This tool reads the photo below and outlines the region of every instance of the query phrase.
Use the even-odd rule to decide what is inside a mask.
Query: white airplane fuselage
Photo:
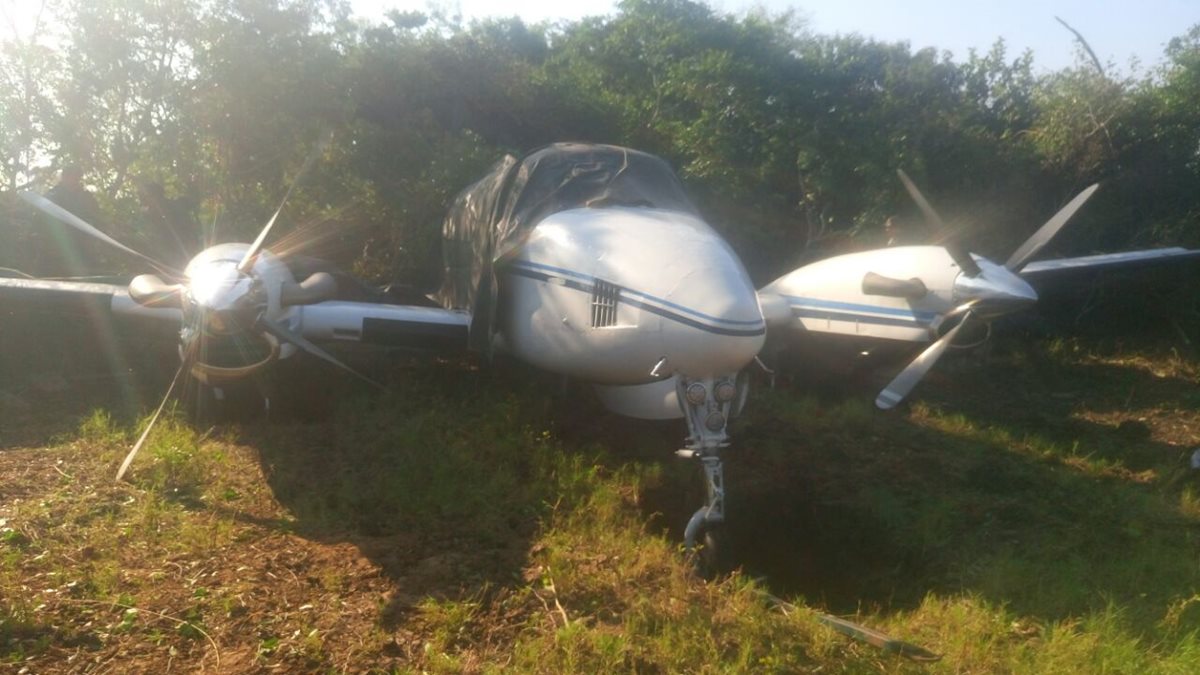
[[[575,209],[556,213],[537,224],[514,257],[499,263],[500,295],[498,335],[504,350],[537,367],[602,385],[651,385],[651,389],[673,392],[672,377],[698,378],[733,377],[756,357],[764,342],[766,326],[754,286],[740,261],[725,241],[699,218],[685,213],[647,208],[623,207],[598,209]]]

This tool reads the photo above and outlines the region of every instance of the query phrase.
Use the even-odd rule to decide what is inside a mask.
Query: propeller
[[[1035,254],[1050,241],[1083,204],[1091,197],[1098,188],[1100,184],[1093,184],[1082,191],[1042,226],[1013,253],[1005,264],[1007,268],[1015,273],[1020,271],[1028,261]]]
[[[23,200],[50,216],[94,238],[144,261],[172,278],[183,278],[182,272],[151,257],[122,244],[85,221],[47,198],[31,191],[19,193]],[[146,274],[136,277],[129,285],[130,297],[142,305],[157,305],[178,297],[183,288],[182,284],[167,284],[155,275]],[[195,350],[194,346],[184,351],[180,364],[163,399],[140,436],[121,464],[115,478],[120,481],[145,443],[184,373],[190,369]]]
[[[944,353],[960,331],[973,317],[972,308],[976,301],[970,301],[953,310],[947,317],[963,312],[963,317],[960,323],[927,348],[903,370],[880,392],[875,401],[876,406],[883,410],[888,410],[900,403],[923,378]]]
[[[48,215],[86,234],[149,264],[170,280],[166,281],[156,274],[143,274],[134,278],[127,287],[130,298],[142,306],[161,307],[182,301],[199,321],[194,325],[189,323],[181,333],[193,335],[184,338],[180,364],[160,404],[116,473],[117,480],[123,478],[138,453],[145,444],[170,399],[186,374],[208,384],[218,384],[250,375],[279,357],[279,341],[284,341],[379,388],[383,385],[360,373],[278,321],[266,316],[267,304],[263,278],[253,270],[263,252],[263,246],[295,188],[330,142],[333,134],[327,134],[309,154],[276,210],[234,267],[232,259],[204,261],[198,256],[192,263],[197,269],[188,268],[191,276],[121,243],[45,197],[32,192],[20,193],[24,200]],[[220,366],[205,362],[200,355],[210,329],[217,335],[230,336],[238,334],[261,337],[268,345],[263,359],[246,365]],[[299,283],[284,279],[280,287],[279,301],[282,308],[316,303],[335,297],[337,281],[328,273],[316,273]]]
[[[940,216],[920,191],[915,184],[902,169],[897,169],[898,175],[906,189],[928,221],[934,225],[938,232],[947,232],[947,228]],[[963,273],[970,277],[978,276],[982,271],[974,259],[962,246],[957,237],[950,237],[943,246],[947,251]]]
[[[969,301],[946,314],[947,319],[959,313],[965,314],[960,323],[928,347],[890,382],[877,396],[876,405],[883,410],[891,409],[906,397],[938,360],[966,324],[978,317],[988,320],[1035,302],[1038,295],[1017,275],[1027,262],[1050,241],[1099,188],[1098,184],[1093,184],[1078,194],[1015,250],[1003,268],[987,260],[987,273],[983,271],[977,262],[971,259],[971,269],[962,263],[972,257],[957,246],[947,245],[946,249],[958,264],[965,277],[955,281],[954,294],[958,297],[969,297]],[[928,219],[941,228],[945,226],[936,212],[904,172],[899,170],[900,179]],[[863,288],[889,290],[895,286],[895,294],[900,294],[899,280],[886,280],[892,283],[886,287],[877,279],[864,279]]]

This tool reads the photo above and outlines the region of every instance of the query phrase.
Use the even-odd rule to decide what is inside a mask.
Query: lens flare
[[[236,262],[222,260],[216,260],[189,270],[189,293],[193,301],[200,306],[213,310],[230,309],[236,301],[248,291],[252,282],[251,278],[238,273]]]

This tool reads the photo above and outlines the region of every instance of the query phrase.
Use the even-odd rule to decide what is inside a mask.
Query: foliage
[[[0,50],[0,129],[6,220],[25,221],[19,209],[8,211],[12,192],[30,185],[47,187],[60,166],[79,163],[99,195],[111,232],[150,247],[163,245],[151,203],[157,190],[191,232],[185,247],[195,250],[203,240],[248,238],[266,220],[324,133],[333,136],[284,217],[296,232],[286,243],[342,262],[373,278],[430,286],[438,283],[439,220],[452,196],[504,152],[519,153],[559,139],[627,144],[663,155],[673,162],[714,224],[729,237],[759,279],[774,275],[852,235],[873,244],[878,222],[895,213],[917,224],[919,217],[893,175],[905,167],[981,253],[1003,256],[1072,193],[1095,179],[1107,184],[1086,228],[1073,228],[1055,245],[1074,253],[1128,245],[1195,244],[1200,157],[1200,26],[1171,41],[1162,70],[1141,79],[1100,74],[1089,64],[1037,76],[1031,53],[1011,58],[1002,43],[958,63],[934,52],[846,36],[814,35],[793,14],[726,14],[689,0],[625,0],[614,15],[554,25],[527,25],[517,18],[466,23],[440,13],[394,12],[380,24],[354,23],[339,0],[69,1],[42,22],[56,29],[8,37]]]

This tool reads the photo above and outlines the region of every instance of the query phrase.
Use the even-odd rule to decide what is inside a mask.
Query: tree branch
[[[1072,33],[1088,54],[1097,70],[1102,77],[1107,77],[1105,70],[1101,62],[1087,41],[1080,32],[1067,23],[1066,21],[1055,15],[1056,20]]]

